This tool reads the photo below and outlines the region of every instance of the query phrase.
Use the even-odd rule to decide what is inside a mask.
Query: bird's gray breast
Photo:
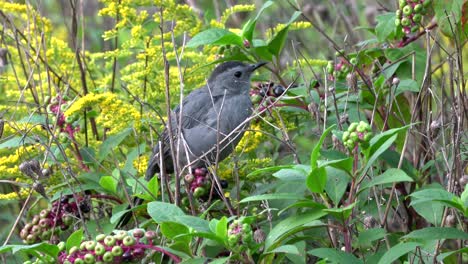
[[[184,150],[187,155],[183,155],[192,162],[202,157],[198,162],[195,162],[193,167],[204,165],[222,160],[230,154],[241,139],[248,124],[247,120],[250,116],[252,112],[252,104],[248,95],[239,95],[219,96],[207,103],[212,105],[203,109],[204,113],[196,113],[199,119],[197,125],[192,127],[183,129],[183,133]]]

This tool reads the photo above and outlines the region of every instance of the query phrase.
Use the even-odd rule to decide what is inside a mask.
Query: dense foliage
[[[468,1],[464,0],[400,0],[382,4],[369,1],[315,1],[258,1],[254,4],[228,4],[210,1],[141,0],[61,1],[61,11],[53,0],[27,4],[0,0],[0,188],[2,259],[5,263],[228,263],[427,263],[464,263],[468,261],[468,190],[467,133],[468,109],[466,61]],[[189,92],[203,85],[217,63],[233,60],[268,63],[253,79],[251,95],[255,110],[249,128],[231,157],[207,169],[197,168],[143,180],[148,161],[171,109]],[[126,230],[115,230],[116,222],[128,211],[135,213]],[[145,200],[144,204],[127,210],[134,197]]]

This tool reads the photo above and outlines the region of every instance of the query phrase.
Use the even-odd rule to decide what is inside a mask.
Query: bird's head
[[[228,94],[237,94],[248,93],[250,88],[250,79],[253,72],[257,69],[266,64],[266,62],[262,62],[255,64],[247,64],[237,61],[229,61],[218,65],[212,73],[208,81],[208,85],[211,90],[213,94],[217,95]]]

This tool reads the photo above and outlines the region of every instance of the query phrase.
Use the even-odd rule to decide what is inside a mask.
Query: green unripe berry
[[[57,104],[58,102],[58,98],[57,97],[53,97],[51,100],[51,104]]]
[[[79,248],[76,246],[72,246],[74,247],[71,247],[68,253],[70,254],[68,255],[74,254],[74,253],[79,251]]]
[[[126,246],[131,246],[135,244],[135,240],[134,238],[130,236],[126,236],[125,238],[124,236],[122,243]]]
[[[108,252],[104,253],[104,254],[102,258],[103,261],[109,263],[113,262],[114,258],[113,254],[111,252]]]
[[[351,64],[353,65],[357,65],[357,58],[351,58],[350,61]]]
[[[117,240],[121,240],[126,236],[128,235],[127,231],[120,230],[122,231],[118,231],[117,234],[114,235],[114,236]]]
[[[395,12],[397,18],[401,18],[402,13],[401,9],[396,10],[396,14]]]
[[[64,224],[68,226],[72,224],[73,222],[73,217],[71,215],[67,214],[63,216],[62,220]]]
[[[89,253],[85,254],[84,258],[84,262],[88,264],[96,263],[95,262],[95,258],[93,254]]]
[[[85,244],[85,248],[90,251],[95,249],[96,243],[95,241],[87,241]]]
[[[118,257],[118,256],[122,256],[123,252],[123,250],[121,246],[117,246],[117,245],[113,247],[111,251],[113,255],[113,256]]]
[[[96,236],[96,241],[99,241],[97,242],[102,241],[105,239],[106,235],[104,234],[100,234]]]
[[[428,7],[429,7],[432,1],[430,0],[426,0],[423,2],[423,6],[427,8]]]
[[[28,260],[28,261],[23,262],[23,264],[32,264],[32,262]]]
[[[348,132],[354,132],[356,128],[358,125],[358,123],[356,122],[352,122],[354,123],[351,123],[348,129]]]
[[[346,141],[347,144],[349,148],[355,147],[354,146],[354,141],[350,139]]]
[[[332,74],[334,71],[334,67],[333,62],[329,61],[327,64],[326,69],[327,73]]]
[[[74,264],[85,264],[84,260],[79,258],[77,259],[75,259]]]
[[[194,192],[193,194],[195,198],[199,198],[205,194],[205,188],[198,186],[200,187],[195,188]]]
[[[237,244],[239,237],[235,235],[230,235],[228,238],[228,244],[231,246],[235,246],[233,245]]]
[[[74,116],[68,116],[65,118],[65,122],[69,124],[73,123],[75,120]]]
[[[103,247],[105,246],[99,243],[97,243],[97,245],[95,247],[94,251],[97,256],[99,256],[103,255],[106,251],[105,247]]]
[[[86,247],[85,248],[87,241],[82,241],[80,244],[79,248],[81,249],[79,250],[84,250]]]
[[[411,24],[411,20],[409,18],[405,17],[406,18],[402,18],[401,21],[401,25],[407,27],[405,26],[409,26]]]
[[[59,137],[59,141],[62,143],[66,143],[69,140],[68,135],[66,132],[61,132],[58,137]]]
[[[193,182],[194,178],[194,175],[192,174],[186,174],[184,178],[187,183],[189,183]]]
[[[419,26],[415,25],[417,26],[415,26],[411,28],[411,32],[413,32],[414,33],[419,31]]]
[[[395,26],[397,26],[397,27],[401,25],[401,20],[397,18],[396,20],[395,18]]]
[[[350,137],[349,138],[354,142],[355,142],[359,139],[357,133],[356,132],[352,132],[351,134],[350,132]]]
[[[64,251],[66,249],[66,245],[64,241],[62,241],[57,244],[57,245],[59,249],[59,251]]]
[[[106,236],[104,240],[104,244],[108,246],[114,246],[116,242],[116,239],[112,236]]]
[[[32,244],[36,242],[37,236],[33,234],[29,234],[28,236],[27,234],[26,240],[27,244]]]
[[[423,5],[422,4],[418,4],[414,7],[414,11],[417,13],[420,13],[422,11],[423,7]]]
[[[366,142],[369,142],[372,137],[372,133],[370,132],[369,132],[364,136],[363,140]]]
[[[413,16],[413,21],[417,23],[421,22],[422,18],[423,17],[419,14],[417,14]]]
[[[404,15],[408,16],[412,14],[413,10],[411,6],[409,5],[407,5],[403,7],[402,11]]]
[[[399,0],[399,8],[402,8],[407,4],[406,0]]]

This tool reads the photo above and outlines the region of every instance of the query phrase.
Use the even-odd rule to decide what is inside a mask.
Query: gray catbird
[[[237,61],[228,61],[217,66],[210,76],[206,85],[193,91],[183,99],[182,105],[175,108],[171,120],[172,135],[174,144],[174,148],[178,155],[179,164],[181,169],[206,167],[215,162],[222,161],[231,153],[240,140],[247,125],[246,121],[252,113],[252,104],[249,96],[250,86],[250,77],[255,70],[267,63],[263,62],[254,64],[247,64]],[[173,158],[171,154],[169,127],[167,125],[160,138],[162,152],[158,143],[155,147],[146,172],[145,179],[150,180],[155,173],[160,172],[160,164],[162,159],[162,165],[166,173],[172,173],[174,169]],[[131,212],[127,212],[119,221],[117,228],[124,226],[131,219]],[[136,198],[134,202],[134,206],[141,204],[143,200]]]

